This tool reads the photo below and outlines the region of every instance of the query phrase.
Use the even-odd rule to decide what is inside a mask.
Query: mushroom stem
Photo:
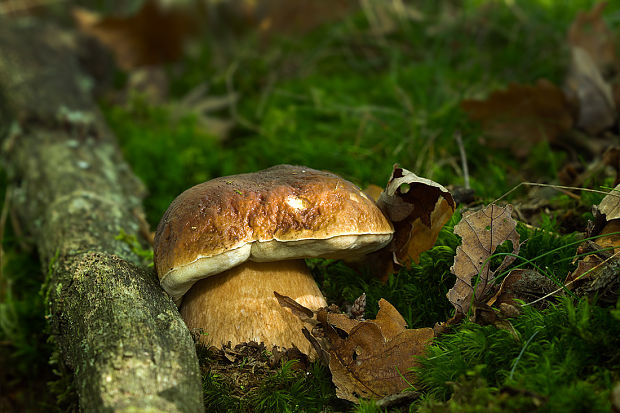
[[[233,346],[239,343],[252,341],[263,342],[270,349],[273,345],[289,348],[293,345],[306,354],[312,353],[312,347],[302,332],[302,322],[287,309],[281,307],[273,294],[274,290],[289,297],[306,307],[314,310],[327,305],[325,300],[303,260],[289,260],[274,262],[247,262],[217,275],[202,279],[193,286],[184,298],[180,311],[185,322],[190,331],[203,330],[199,337],[202,344],[220,347],[230,341]]]

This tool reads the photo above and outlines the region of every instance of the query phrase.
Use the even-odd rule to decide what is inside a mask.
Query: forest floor
[[[98,36],[110,52],[106,60],[83,59],[92,70],[101,106],[128,162],[150,191],[145,203],[148,223],[154,228],[172,200],[186,188],[216,177],[260,170],[278,164],[295,164],[335,173],[365,189],[373,185],[385,189],[394,163],[445,186],[456,199],[456,211],[439,232],[434,246],[384,280],[368,270],[359,272],[333,260],[306,260],[328,302],[346,310],[365,293],[364,319],[375,319],[381,297],[393,305],[411,329],[427,328],[449,320],[411,372],[416,379],[405,386],[416,395],[384,407],[364,398],[357,403],[338,398],[329,367],[318,362],[286,361],[290,358],[253,345],[220,351],[198,347],[207,411],[524,411],[607,412],[620,409],[620,306],[618,299],[617,215],[601,213],[603,197],[618,184],[620,165],[618,127],[620,93],[620,2],[598,7],[594,1],[492,1],[476,0],[433,2],[320,1],[304,7],[301,2],[241,1],[209,10],[209,18],[182,10],[166,34],[172,52],[183,52],[171,63],[143,44],[138,52],[126,49],[155,34],[132,31],[139,19],[158,32],[162,29],[134,6],[127,19],[114,20],[97,33],[78,12],[74,22],[53,9],[50,13],[73,33]],[[25,247],[19,228],[12,228],[8,204],[3,202],[0,224],[2,255],[0,282],[0,411],[67,411],[76,407],[70,379],[58,372],[47,336],[42,290],[45,279],[34,252]],[[501,242],[484,257],[497,275],[482,296],[467,296],[474,305],[462,312],[446,295],[463,276],[452,269],[458,247],[470,241],[457,229],[461,219],[493,205],[503,208],[510,203],[517,241]],[[510,313],[492,296],[517,269],[533,271],[539,284],[511,291]],[[110,4],[96,11],[106,17],[120,11]],[[199,30],[187,30],[197,17]],[[481,284],[482,269],[471,283]],[[0,192],[7,194],[4,175]]]

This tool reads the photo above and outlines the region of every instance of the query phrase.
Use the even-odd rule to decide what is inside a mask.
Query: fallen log
[[[0,138],[2,162],[12,188],[11,207],[16,212],[22,229],[37,248],[43,269],[47,272],[46,301],[52,336],[65,367],[71,372],[79,398],[80,410],[89,412],[132,411],[204,412],[199,370],[194,344],[172,300],[163,292],[152,269],[145,267],[127,243],[117,237],[121,230],[139,239],[144,188],[122,158],[113,134],[109,131],[88,90],[88,79],[81,72],[74,53],[62,32],[40,22],[25,24],[0,19]]]

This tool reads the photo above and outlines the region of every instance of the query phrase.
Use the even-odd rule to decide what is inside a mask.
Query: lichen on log
[[[123,159],[112,135],[88,92],[76,59],[62,32],[39,21],[31,26],[0,19],[0,137],[2,162],[13,188],[10,202],[30,240],[36,245],[44,269],[48,274],[46,297],[52,334],[64,365],[72,372],[82,411],[127,411],[198,412],[203,410],[199,369],[193,341],[173,302],[161,289],[152,270],[141,266],[139,257],[117,236],[121,230],[140,239],[141,203],[146,191]]]

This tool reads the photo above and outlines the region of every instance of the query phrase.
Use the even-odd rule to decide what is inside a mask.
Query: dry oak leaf
[[[317,311],[317,319],[323,326],[325,335],[323,345],[329,355],[329,367],[336,390],[337,397],[358,403],[360,398],[380,398],[400,392],[409,387],[408,381],[412,383],[413,379],[410,369],[417,363],[414,356],[423,354],[434,335],[432,328],[406,329],[406,322],[394,307],[382,298],[379,302],[380,309],[375,320],[358,321],[349,319],[345,321],[346,316],[328,313],[324,308]],[[342,330],[340,335],[336,329]],[[345,334],[346,338],[340,336]]]
[[[197,29],[196,13],[189,8],[167,7],[162,6],[155,0],[146,0],[139,11],[135,14],[130,16],[116,16],[104,17],[82,8],[74,8],[73,16],[80,31],[99,40],[103,45],[113,52],[117,64],[121,69],[129,70],[145,66],[156,65],[176,60],[183,55],[185,42]]]
[[[540,79],[534,86],[511,83],[507,90],[493,92],[486,100],[462,100],[461,106],[471,120],[480,122],[485,135],[490,138],[489,144],[495,147],[510,148],[516,156],[522,158],[528,155],[532,145],[542,141],[555,141],[562,134],[572,128],[573,124],[572,108],[561,89],[544,79]]]
[[[405,320],[389,302],[383,299],[379,301],[379,310],[375,319],[362,321],[349,317],[345,314],[333,312],[331,307],[319,309],[315,312],[300,305],[290,298],[273,292],[282,307],[288,308],[304,322],[312,327],[312,335],[305,327],[302,332],[312,344],[321,360],[329,366],[338,397],[357,403],[359,398],[369,398],[378,399],[389,395],[398,393],[407,388],[414,379],[410,370],[416,363],[415,356],[422,355],[434,336],[433,328],[407,329]]]
[[[449,191],[441,185],[431,180],[417,176],[411,172],[394,164],[394,169],[386,187],[379,197],[377,205],[393,224],[395,229],[394,238],[389,247],[393,252],[393,261],[400,265],[407,265],[411,261],[418,262],[420,254],[433,246],[443,225],[449,220],[455,209],[455,203]]]
[[[472,304],[485,303],[496,291],[494,279],[495,274],[502,271],[515,260],[515,256],[505,256],[501,264],[495,271],[491,271],[489,259],[500,244],[508,240],[512,242],[513,254],[518,254],[520,246],[519,241],[519,236],[516,230],[516,221],[511,217],[512,209],[510,205],[503,207],[492,204],[482,210],[466,213],[454,229],[454,233],[462,237],[462,244],[457,248],[454,263],[450,270],[457,277],[454,287],[448,291],[447,297],[459,313],[467,314]],[[475,279],[475,285],[471,284]]]

